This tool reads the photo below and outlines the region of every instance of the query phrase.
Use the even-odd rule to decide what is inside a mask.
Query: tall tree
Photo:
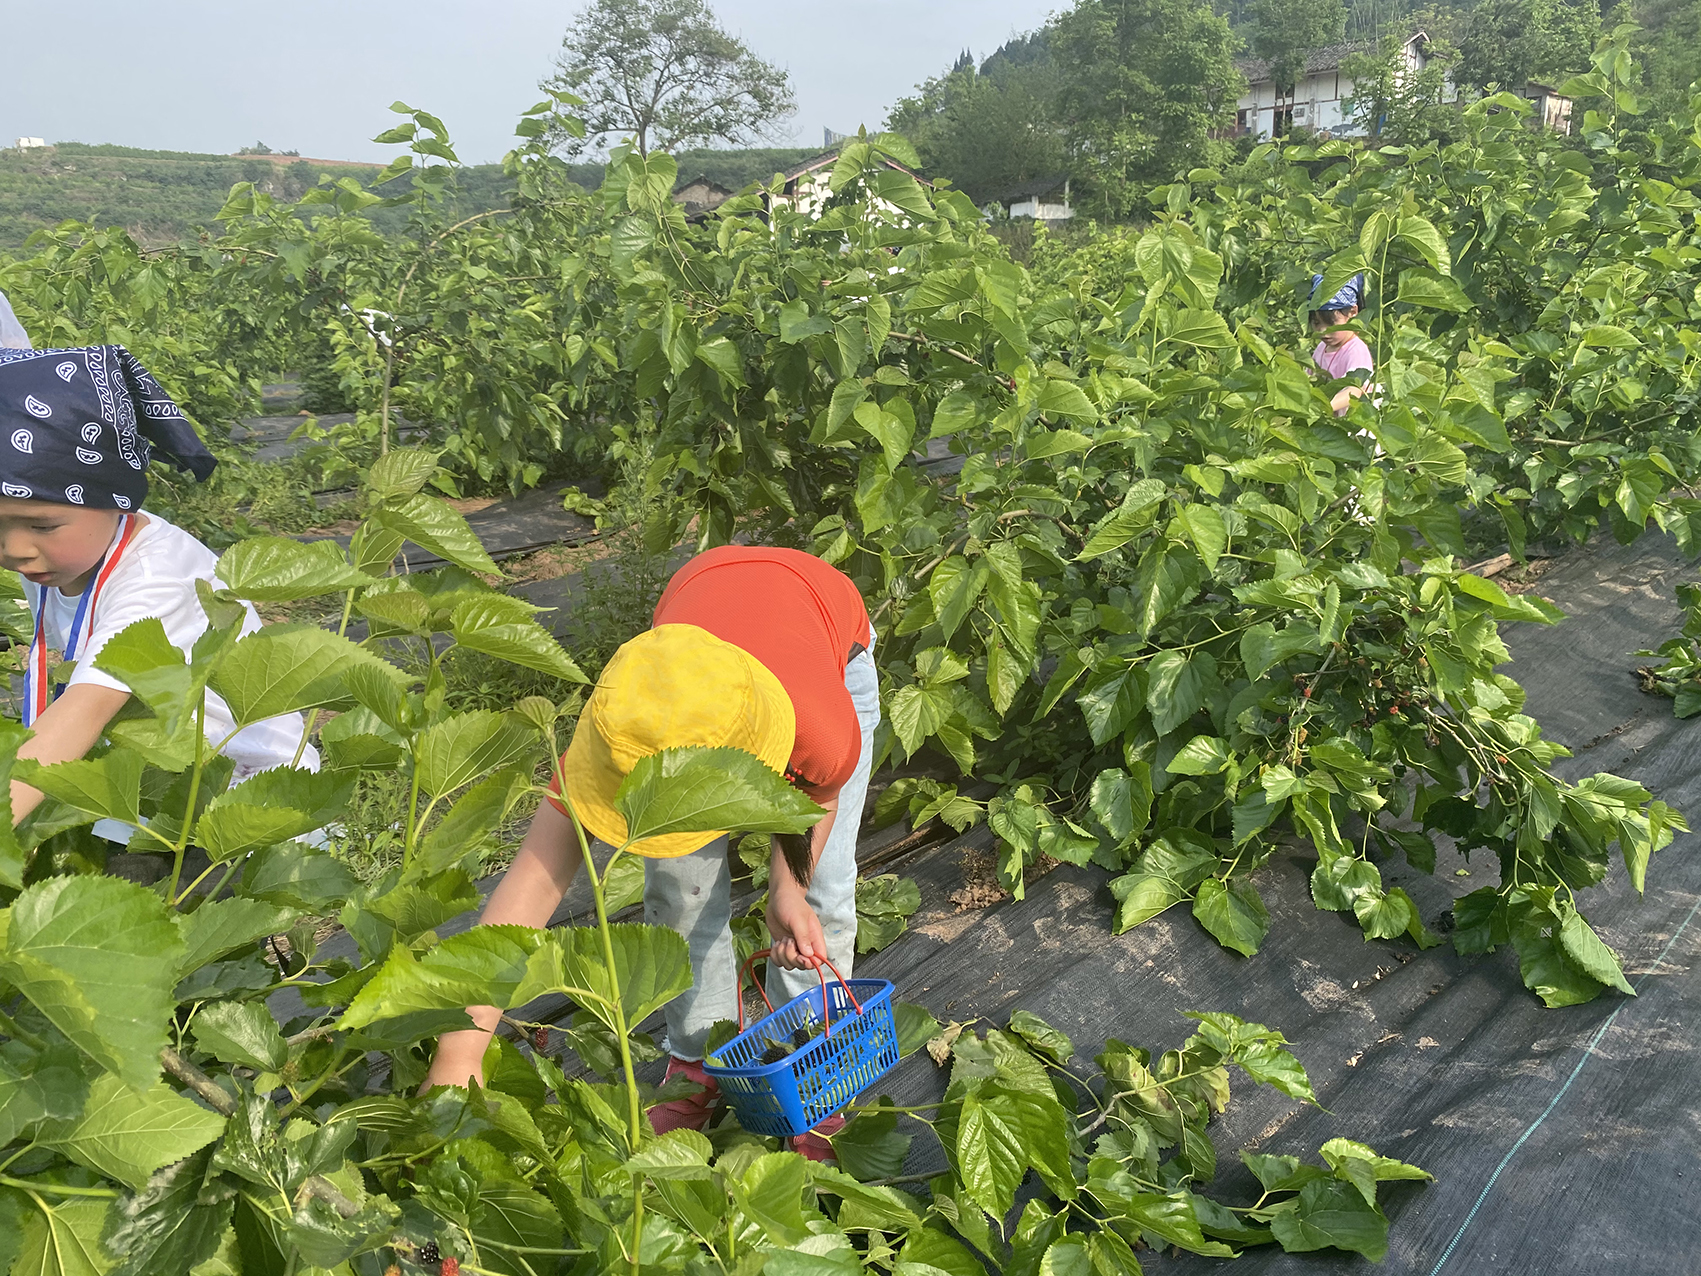
[[[545,82],[545,88],[569,91],[584,99],[585,138],[567,141],[566,149],[575,152],[621,137],[631,137],[641,155],[713,142],[748,144],[795,107],[786,71],[763,60],[721,26],[704,0],[593,0],[566,31],[555,74]]]
[[[1413,75],[1404,48],[1406,36],[1398,32],[1385,36],[1377,53],[1362,52],[1349,55],[1341,62],[1341,76],[1352,83],[1350,110],[1369,136],[1396,144],[1420,145],[1432,141],[1444,144],[1456,140],[1462,131],[1462,115],[1453,99],[1453,51],[1443,43],[1432,41],[1426,46],[1427,59],[1424,68]]]
[[[1226,20],[1197,0],[1079,0],[1073,8],[1054,17],[1049,39],[1063,82],[1058,107],[1081,190],[1108,216],[1123,217],[1137,205],[1139,183],[1166,179],[1206,161],[1209,130],[1226,122],[1243,82],[1232,61],[1233,40]]]
[[[1631,15],[1644,28],[1635,38],[1634,49],[1644,68],[1643,86],[1651,119],[1662,119],[1671,113],[1681,113],[1687,102],[1689,85],[1701,77],[1701,5],[1694,0],[1632,0]]]
[[[1303,74],[1306,56],[1311,51],[1340,41],[1346,27],[1347,13],[1343,0],[1248,0],[1245,12],[1250,24],[1249,43],[1254,55],[1269,62],[1272,79],[1281,87],[1291,87]]]
[[[1482,91],[1492,84],[1517,90],[1532,79],[1554,84],[1588,69],[1589,58],[1601,30],[1600,0],[1482,0],[1471,13],[1459,41],[1458,84]]]
[[[1037,55],[1024,42],[1020,60],[993,55],[977,70],[971,59],[960,58],[949,74],[924,82],[913,96],[898,100],[888,116],[887,129],[905,135],[914,145],[928,174],[947,178],[979,202],[1015,184],[1063,173],[1065,158],[1063,139],[1052,112],[1059,74],[1039,43]]]

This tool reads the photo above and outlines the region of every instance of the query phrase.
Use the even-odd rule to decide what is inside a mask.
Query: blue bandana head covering
[[[131,353],[118,344],[68,349],[28,350],[0,349],[0,495],[94,508],[130,510],[140,508],[148,493],[147,467],[153,452],[204,481],[217,465],[177,405]]]
[[[1311,310],[1327,312],[1361,308],[1364,288],[1364,276],[1361,272],[1346,282],[1334,296],[1319,304],[1315,299],[1323,281],[1323,274],[1313,274],[1309,297]]]

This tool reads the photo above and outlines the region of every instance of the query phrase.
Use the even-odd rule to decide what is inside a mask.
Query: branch
[[[360,1212],[360,1207],[344,1195],[332,1184],[322,1176],[314,1175],[304,1181],[297,1193],[295,1203],[298,1210],[310,1199],[319,1199],[343,1218],[351,1218]]]
[[[168,1046],[162,1049],[160,1057],[165,1069],[193,1090],[217,1112],[226,1117],[232,1116],[237,1110],[236,1101],[209,1076],[182,1056],[174,1049]]]
[[[888,333],[889,338],[907,341],[920,346],[936,349],[983,371],[991,371],[978,359],[964,351],[921,335],[895,331]],[[994,377],[1008,390],[1013,392],[1016,387],[1013,379],[994,372]]]

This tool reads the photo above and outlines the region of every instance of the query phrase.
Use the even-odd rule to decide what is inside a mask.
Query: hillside
[[[61,142],[39,150],[0,149],[0,252],[18,250],[32,232],[70,218],[125,227],[147,244],[170,243],[213,221],[231,186],[247,180],[281,199],[295,200],[325,174],[369,180],[379,172],[381,165],[283,156],[229,156]],[[767,178],[818,152],[812,148],[682,152],[678,158],[681,178],[703,174],[732,189]],[[464,215],[507,204],[511,187],[498,163],[461,168],[451,211]],[[573,164],[575,179],[591,189],[601,183],[602,164]],[[372,218],[387,231],[400,227],[405,215],[401,210],[379,209]]]
[[[232,156],[62,143],[37,150],[0,150],[0,251],[17,250],[32,232],[71,217],[126,228],[147,244],[172,242],[213,220],[233,185],[247,180],[281,199],[295,200],[324,174],[368,180],[380,172],[380,165],[277,156]],[[462,170],[456,204],[470,213],[506,202],[508,186],[499,165],[470,166]],[[400,223],[404,215],[396,210],[376,210],[375,221]],[[601,171],[586,165],[596,181]]]

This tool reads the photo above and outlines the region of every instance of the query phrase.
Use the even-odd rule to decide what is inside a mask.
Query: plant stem
[[[161,1062],[165,1069],[191,1088],[217,1112],[225,1116],[233,1115],[237,1108],[236,1101],[209,1076],[170,1047],[161,1050]]]
[[[65,1196],[116,1199],[124,1194],[111,1188],[81,1187],[44,1182],[37,1180],[21,1180],[0,1174],[0,1185],[22,1190],[33,1196],[39,1193]],[[48,1213],[46,1205],[38,1200],[38,1204]]]
[[[411,782],[408,811],[408,822],[405,835],[402,866],[404,873],[410,867],[417,840],[417,828],[416,817],[420,787],[418,764],[416,760]]]
[[[629,1036],[602,882],[596,870],[583,827],[563,784],[559,798],[566,807],[580,845],[582,859],[592,890],[600,939],[611,993],[610,1004],[628,1098],[629,1142],[632,1153],[638,1152],[642,1137],[643,1117],[630,1046]],[[633,1232],[630,1258],[633,1276],[639,1276],[643,1220],[643,1176],[635,1176],[633,1186]],[[626,847],[617,848],[609,863],[610,869]]]
[[[346,1045],[334,1056],[330,1067],[322,1073],[278,1113],[280,1122],[292,1112],[299,1108],[321,1088],[328,1081],[338,1076],[357,1060],[352,1060],[347,1064],[342,1063],[343,1058],[349,1052]]]
[[[20,1027],[12,1017],[4,1011],[0,1011],[0,1032],[33,1048],[40,1049],[44,1046],[43,1039],[31,1032]]]
[[[179,906],[194,890],[202,882],[216,869],[223,867],[226,871],[208,895],[209,900],[215,899],[239,869],[242,861],[238,858],[227,865],[212,864],[183,889],[182,893],[173,902],[173,906]]]
[[[847,1105],[843,1110],[849,1112],[886,1112],[913,1116],[922,1112],[935,1111],[943,1105],[943,1101],[937,1103],[925,1104],[908,1107],[898,1107],[879,1104],[853,1105]]]
[[[292,768],[299,767],[312,732],[316,725],[321,711],[316,708],[308,713],[304,723],[304,728],[291,763]],[[356,590],[350,589],[346,593],[342,617],[337,631],[338,637],[346,637],[346,632],[350,621],[353,603],[356,595]]]
[[[897,1176],[866,1181],[865,1185],[870,1187],[889,1186],[908,1183],[926,1183],[939,1175],[935,1174],[917,1174]],[[937,1173],[946,1173],[942,1170]]]
[[[171,880],[167,899],[179,900],[179,889],[184,856],[192,832],[200,782],[203,770],[206,740],[205,735],[205,697],[204,692],[197,706],[196,719],[196,754],[191,775],[189,791],[181,829],[173,849],[174,860]]]

